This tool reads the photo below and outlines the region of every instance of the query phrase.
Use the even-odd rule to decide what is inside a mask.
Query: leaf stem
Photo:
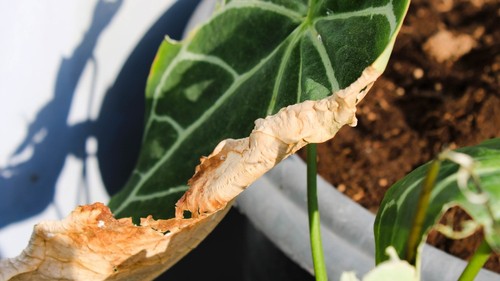
[[[441,163],[441,161],[439,158],[432,161],[427,172],[426,178],[424,180],[421,192],[419,196],[416,212],[414,217],[413,222],[409,235],[407,247],[406,259],[410,264],[415,264],[417,249],[420,243],[422,238],[421,234],[427,211],[431,192],[435,184],[437,176],[438,175]]]
[[[320,225],[320,220],[317,193],[317,162],[316,158],[317,152],[316,144],[309,144],[307,147],[307,196],[309,220],[310,240],[315,275],[317,281],[326,281],[328,280],[326,268],[324,260],[323,250],[321,238]]]
[[[317,0],[309,0],[308,3],[308,9],[307,18],[310,22],[313,19],[316,13],[319,6],[318,3],[321,1]]]
[[[470,281],[474,280],[476,276],[488,259],[492,252],[491,248],[485,239],[484,239],[472,257],[459,278],[458,281]]]

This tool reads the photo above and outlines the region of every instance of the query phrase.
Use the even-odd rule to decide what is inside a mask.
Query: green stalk
[[[474,280],[476,276],[488,259],[492,252],[493,251],[485,239],[482,242],[472,257],[459,278],[458,281],[470,281]]]
[[[304,23],[308,23],[306,25],[312,24],[313,21],[316,16],[317,18],[318,13],[322,6],[324,6],[324,0],[309,0],[308,3],[308,9],[307,16]]]
[[[317,165],[316,156],[317,158],[316,144],[309,144],[307,147],[307,197],[309,221],[310,239],[312,254],[315,275],[317,281],[326,281],[328,280],[326,268],[324,260],[323,250],[320,229],[320,219],[317,194]]]
[[[433,188],[440,168],[441,160],[439,159],[434,159],[431,163],[426,176],[424,180],[418,203],[416,212],[410,232],[408,240],[407,249],[406,259],[410,264],[415,264],[417,249],[421,241],[422,237],[421,233],[423,226],[429,203],[430,195]]]

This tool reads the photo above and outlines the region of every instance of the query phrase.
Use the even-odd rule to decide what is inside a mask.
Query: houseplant
[[[145,185],[146,181],[150,179],[151,172],[148,171],[148,167],[144,168],[149,172],[143,173],[141,170],[141,163],[139,163],[138,170],[134,175],[131,181],[132,191],[128,197],[126,196],[117,197],[114,202],[115,206],[111,203],[118,215],[122,214],[128,208],[132,209],[136,211],[142,211],[137,209],[148,205],[150,204],[141,204],[145,201],[156,198],[154,195],[165,195],[185,189],[182,185],[177,187],[172,190],[167,190],[157,194],[148,194],[140,191],[141,188],[146,188],[146,190],[153,187],[159,183],[155,181],[151,182]],[[146,127],[148,129],[154,128],[154,126],[159,126],[164,123],[167,124],[167,127],[173,127],[174,131],[181,136],[186,132],[181,125],[176,123],[176,121],[166,115],[162,115],[156,114],[159,112],[153,111],[151,115]],[[172,58],[167,56],[170,54],[176,53],[177,51],[182,52],[183,50],[180,46],[175,44],[176,43],[168,42],[164,44],[162,51],[165,51],[167,48],[171,52],[161,52],[158,58],[158,62],[159,61],[153,69],[153,73],[150,81],[153,86],[158,83],[157,77],[155,77],[155,69],[157,70],[166,67],[166,71],[168,72],[168,66],[161,64],[164,62],[164,58],[167,62]],[[185,202],[186,209],[190,210],[191,214],[195,217],[203,217],[205,212],[209,212],[220,205],[225,203],[220,201],[211,202],[207,202],[211,204],[205,204],[198,206],[193,205],[189,198],[184,201],[180,203]],[[165,154],[162,150],[162,146],[157,143],[158,138],[148,139],[150,138],[146,137],[146,141],[145,152],[143,157],[148,158],[148,157],[157,158],[163,159],[164,155],[169,155],[169,153]],[[359,93],[364,94],[366,89],[364,88],[371,83],[374,78],[368,72],[360,81],[362,82],[356,84],[350,88],[351,91],[353,90],[356,99],[352,100],[352,92],[349,91],[342,92],[339,96],[342,100],[344,93],[347,97],[351,93],[351,103],[356,101],[357,98],[362,98],[362,96],[358,96]],[[186,91],[182,93],[191,101],[196,101],[199,97],[200,90],[210,87],[213,81],[207,80],[202,80],[199,84],[195,84],[193,88],[187,87],[185,89]],[[307,42],[312,42],[315,48],[320,48],[316,45],[318,41],[322,44],[323,40],[327,40],[328,43],[328,39],[321,35],[317,36],[311,36],[306,33],[307,37],[305,42],[306,48],[309,43]],[[226,161],[225,154],[219,155],[218,152],[224,152],[224,148],[228,148],[223,145],[218,148],[211,158],[206,159],[204,162],[207,167],[211,166],[206,164],[214,164],[210,160],[215,161],[214,156],[222,156],[225,158],[219,158],[218,161]],[[312,89],[312,94],[319,94],[324,89],[315,84],[315,80],[310,81],[306,80],[306,89]],[[335,10],[329,11],[331,10],[309,10],[313,12],[307,15],[317,16],[313,13],[320,12],[325,12],[327,17],[331,15],[331,19],[335,19]],[[212,57],[207,59],[207,61],[220,66],[224,68],[230,72],[231,68],[226,66],[220,61],[218,61],[216,57]],[[198,171],[198,176],[192,181],[201,180],[205,180],[202,173],[206,172],[208,168],[204,168],[202,164],[201,167]],[[158,225],[154,222],[149,220],[145,222],[157,230],[164,229],[162,226]],[[175,83],[180,81],[174,82],[167,82],[166,86],[162,89],[170,90],[175,88]],[[267,128],[271,128],[271,130],[280,129],[276,127],[270,126],[266,127],[264,120],[261,124],[264,131]],[[197,59],[196,54],[192,54],[186,51],[184,55],[192,56],[189,58],[195,60]],[[157,105],[157,101],[153,100],[149,102],[150,109],[153,108]],[[158,96],[158,92],[153,91],[153,92],[150,91],[148,95],[150,96],[156,95],[158,99],[162,96]],[[172,230],[162,230],[166,235],[177,231]],[[183,209],[179,208],[178,218],[183,216]],[[160,164],[154,164],[152,167],[155,169],[160,169]],[[386,61],[387,57],[382,58],[382,69]],[[354,120],[347,118],[342,122],[351,122]],[[170,170],[161,168],[164,172],[168,173],[172,173]],[[296,109],[292,108],[288,111],[283,111],[283,113],[292,112]],[[228,143],[238,146],[238,143],[234,143],[230,141],[225,143],[227,145]],[[363,11],[357,15],[361,16],[366,14],[364,10],[360,10]],[[155,129],[148,133],[163,132]],[[384,11],[384,9],[375,10],[375,15],[379,12]],[[376,64],[375,62],[376,67],[381,67],[379,63],[381,62],[377,60]],[[237,9],[238,3],[230,7]],[[274,9],[277,7],[271,5],[267,8]],[[183,79],[185,76],[180,76],[176,77],[173,78]],[[135,189],[134,187],[139,182],[139,189]],[[275,89],[279,89],[278,84],[274,84]],[[335,88],[333,81],[335,80],[330,80],[332,86]],[[301,110],[307,109],[306,106],[298,109]],[[180,113],[174,110],[173,115]],[[392,35],[396,35],[394,33],[395,29],[392,29]],[[233,75],[238,77],[237,72],[234,72]],[[134,203],[136,203],[134,207],[128,206]],[[191,194],[196,194],[196,190],[191,192]],[[116,268],[117,276],[120,270]],[[289,56],[293,50],[293,47],[288,54]],[[286,11],[280,10],[279,12],[287,13]],[[176,62],[174,57],[172,62],[175,66],[174,62]],[[301,9],[300,5],[294,8]],[[144,165],[149,165],[147,160]],[[211,38],[208,37],[203,39],[207,40]],[[342,101],[338,100],[335,102],[339,103]],[[314,103],[307,103],[310,105],[314,105]],[[198,193],[202,196],[205,195],[202,193]],[[234,196],[234,193],[229,196],[228,197]],[[244,68],[244,66],[240,65],[238,66]],[[176,147],[176,141],[173,146]],[[189,65],[185,67],[187,67],[189,71]],[[387,55],[387,54],[384,50],[384,54]],[[191,132],[189,129],[188,131],[190,134]],[[262,172],[263,171],[259,171],[258,174]],[[311,41],[312,40],[319,40],[317,41]],[[105,224],[100,226],[104,227]],[[248,9],[251,6],[247,6]],[[306,23],[304,26],[308,26]],[[294,46],[292,43],[290,46]],[[344,80],[343,83],[347,83]],[[237,193],[239,191],[233,191]],[[123,204],[121,205],[115,205],[117,204]],[[183,227],[182,225],[177,227]],[[188,77],[190,75],[185,75]],[[149,143],[148,141],[153,141]],[[278,147],[278,152],[280,149]],[[100,225],[98,222],[98,227]],[[210,27],[206,28],[209,29]]]
[[[307,241],[309,235],[306,230],[307,224],[305,202],[305,168],[299,159],[288,159],[254,184],[261,187],[251,188],[237,199],[237,207],[245,213],[254,223],[261,230],[286,253],[304,267],[312,272],[312,266],[309,248]],[[338,266],[331,266],[329,276],[339,276],[342,271],[349,270],[355,270],[360,273],[367,272],[373,266],[373,240],[371,236],[371,227],[374,216],[356,205],[352,206],[351,202],[342,198],[331,186],[324,188],[327,184],[320,181],[320,192],[325,191],[320,196],[320,206],[329,206],[323,208],[321,212],[326,217],[322,219],[325,223],[324,235],[328,237],[324,241],[327,245],[326,254],[330,264],[334,264]],[[426,245],[426,251],[430,253],[428,258],[424,259],[423,274],[425,280],[453,280],[459,275],[459,271],[443,273],[439,267],[462,268],[466,263]],[[357,261],[354,265],[344,256],[339,248],[349,249],[352,259]],[[479,275],[478,278],[496,278],[486,272]],[[349,219],[345,218],[345,213],[350,214]],[[331,203],[335,203],[332,211]],[[253,208],[258,205],[263,208]],[[359,250],[359,256],[354,255]],[[337,227],[332,227],[333,222]],[[439,259],[440,263],[434,261]],[[450,263],[445,265],[445,261]],[[343,239],[346,243],[342,244]]]
[[[487,1],[479,3],[451,1],[445,5],[434,1],[413,1],[395,46],[392,59],[384,75],[376,84],[369,95],[359,106],[359,125],[356,129],[344,128],[332,141],[320,146],[320,174],[343,192],[373,212],[377,209],[387,188],[414,168],[435,156],[446,146],[452,148],[475,145],[486,139],[500,136],[498,127],[500,102],[497,78],[498,53],[498,34],[496,26],[491,19],[496,18],[492,11],[497,11],[498,3]],[[457,241],[448,239],[434,233],[430,237],[439,248],[467,260],[481,240],[481,232],[469,238]],[[487,267],[498,271],[499,255],[490,257]],[[454,209],[447,213],[446,220],[450,220],[459,216],[464,217],[464,213]],[[340,162],[350,164],[336,165]]]

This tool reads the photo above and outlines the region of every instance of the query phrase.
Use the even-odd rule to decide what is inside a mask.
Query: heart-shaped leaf
[[[146,128],[139,162],[125,189],[111,200],[110,205],[118,216],[132,216],[136,218],[150,214],[157,217],[173,216],[173,205],[187,188],[186,184],[200,156],[213,151],[209,157],[204,157],[190,181],[191,187],[177,203],[175,219],[163,220],[143,219],[139,226],[126,219],[115,220],[107,208],[99,204],[79,207],[63,221],[41,223],[35,229],[29,245],[21,255],[14,259],[0,261],[0,278],[17,280],[48,279],[96,280],[151,279],[169,267],[200,242],[213,228],[229,209],[228,204],[247,186],[282,159],[309,142],[320,142],[332,138],[344,124],[355,124],[356,103],[364,96],[386,65],[397,32],[408,5],[407,1],[378,1],[355,3],[348,1],[227,1],[209,22],[183,43],[177,43],[167,39],[161,46],[148,79]],[[228,139],[215,146],[223,138],[248,136],[237,140]],[[183,211],[190,211],[194,218],[184,219]]]
[[[201,155],[207,155],[222,139],[248,137],[256,119],[275,113],[283,107],[307,100],[321,99],[340,89],[345,88],[357,79],[365,68],[372,65],[380,71],[384,69],[409,2],[405,0],[356,1],[307,1],[303,0],[245,1],[232,0],[222,3],[211,19],[191,36],[181,43],[166,39],[161,46],[151,70],[146,92],[147,114],[142,150],[136,167],[126,187],[111,199],[109,206],[118,217],[131,216],[138,218],[151,214],[157,218],[173,217],[173,205],[187,188],[186,183],[193,173]]]
[[[459,206],[467,212],[478,223],[483,227],[486,239],[491,248],[498,252],[500,251],[500,138],[486,141],[479,145],[455,150],[473,157],[474,162],[473,173],[479,177],[481,187],[489,198],[489,202],[480,204],[471,202],[470,197],[463,193],[457,183],[457,176],[458,164],[448,161],[443,162],[434,187],[431,194],[427,213],[421,233],[422,240],[424,243],[428,232],[447,209],[453,206]],[[389,246],[394,246],[400,256],[406,256],[408,236],[413,222],[423,181],[426,176],[429,163],[418,168],[392,186],[386,193],[379,210],[374,225],[376,248],[376,257],[377,263],[385,260],[384,250]]]

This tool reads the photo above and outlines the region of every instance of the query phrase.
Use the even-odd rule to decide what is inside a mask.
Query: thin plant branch
[[[484,239],[472,257],[459,278],[458,281],[473,281],[481,269],[487,261],[492,252],[491,248],[485,239]]]
[[[326,281],[328,280],[326,268],[324,259],[320,227],[320,217],[318,204],[317,191],[317,149],[316,144],[309,144],[307,147],[307,196],[309,220],[310,240],[315,275],[317,281]]]
[[[414,265],[416,260],[416,255],[422,236],[421,234],[427,211],[429,203],[430,195],[433,187],[434,187],[441,163],[441,161],[439,158],[432,161],[430,165],[423,183],[421,193],[420,193],[416,211],[411,230],[409,235],[407,247],[406,260],[410,263]]]

